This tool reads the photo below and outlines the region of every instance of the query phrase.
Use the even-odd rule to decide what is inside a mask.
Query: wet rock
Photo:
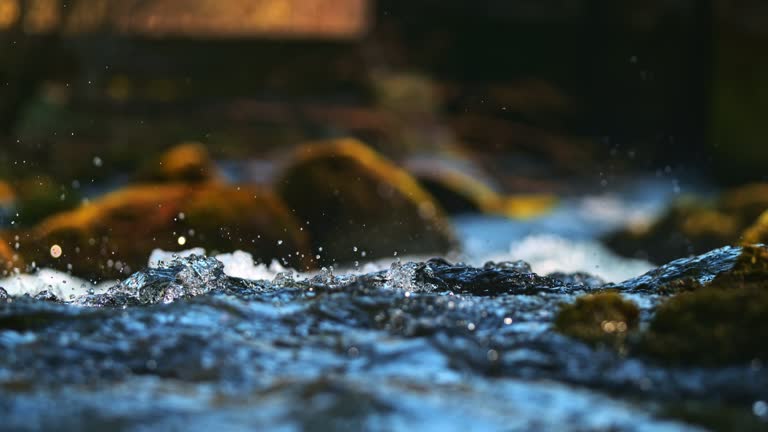
[[[100,306],[150,305],[160,303],[170,303],[179,299],[190,298],[207,293],[224,285],[227,281],[223,264],[214,258],[206,258],[193,255],[183,258],[178,258],[168,263],[163,263],[157,267],[138,272],[111,288],[104,294],[92,295],[78,301],[86,305]]]
[[[500,420],[480,429],[530,430],[542,424],[523,415],[541,412],[542,403],[559,414],[544,429],[602,430],[609,426],[621,430],[686,430],[684,425],[654,418],[654,408],[678,401],[708,403],[716,407],[768,398],[768,371],[757,363],[704,369],[668,365],[631,351],[625,355],[558,334],[553,325],[560,305],[591,289],[532,274],[524,263],[497,263],[478,268],[437,259],[424,262],[394,263],[390,269],[366,274],[335,274],[328,269],[308,279],[283,275],[270,282],[228,278],[217,261],[197,255],[138,272],[104,293],[51,301],[22,296],[0,305],[0,330],[0,348],[0,409],[7,424],[57,424],[87,410],[100,418],[77,425],[96,427],[114,420],[131,427],[148,426],[148,418],[175,419],[180,400],[197,411],[182,411],[185,424],[191,415],[209,424],[228,426],[231,416],[244,419],[237,429],[295,417],[296,410],[273,412],[280,407],[316,406],[301,418],[319,427],[334,427],[339,419],[359,419],[353,426],[381,424],[381,416],[390,416],[393,425],[419,414],[421,426],[466,408],[470,420],[459,429],[471,429],[489,417]],[[612,293],[599,293],[588,314],[576,315],[594,329],[597,313],[620,313],[603,321],[630,322],[635,309],[646,323],[654,308],[651,294],[636,293],[637,307],[624,308],[624,301],[606,301]],[[450,431],[465,416],[463,412],[444,425]],[[160,429],[178,423],[150,423]],[[510,406],[527,405],[510,415]],[[363,400],[346,411],[352,399]],[[485,407],[478,416],[476,406]]]
[[[557,272],[546,275],[548,277],[560,281],[568,285],[575,286],[584,286],[591,289],[595,289],[606,285],[606,281],[601,278],[588,273],[580,272],[570,273]]]
[[[762,342],[768,339],[768,284],[764,278],[762,283],[735,288],[714,284],[674,296],[659,306],[641,343],[641,350],[650,356],[672,363],[711,365],[738,363],[748,363],[756,359],[768,360],[768,345]]]
[[[642,257],[657,263],[664,263],[678,258],[701,254],[719,247],[744,243],[741,239],[748,233],[744,232],[768,209],[768,183],[759,183],[740,187],[724,192],[716,202],[710,202],[688,199],[676,203],[651,226],[632,227],[609,236],[604,241],[613,250],[623,255]]]
[[[358,141],[346,139],[305,145],[297,149],[276,182],[277,191],[292,211],[311,233],[313,250],[320,255],[320,263],[352,262],[364,258],[391,257],[394,253],[405,254],[445,253],[455,247],[455,238],[449,223],[442,210],[432,197],[409,175]]]
[[[186,142],[175,146],[163,153],[159,158],[143,168],[138,176],[139,181],[156,182],[181,182],[192,183],[221,180],[221,175],[203,144],[196,142]]]
[[[415,278],[422,284],[428,284],[442,291],[480,296],[492,296],[506,294],[534,294],[542,292],[559,292],[564,290],[567,286],[558,280],[538,275],[530,271],[530,267],[519,261],[515,263],[487,264],[482,269],[459,264],[453,265],[442,259],[432,259],[416,270]]]
[[[503,261],[498,263],[491,261],[486,262],[483,267],[485,269],[510,270],[520,273],[533,273],[530,264],[522,260],[518,260],[516,261]]]
[[[695,258],[678,260],[640,277],[621,284],[633,292],[654,292],[665,295],[676,294],[658,306],[648,328],[638,344],[637,351],[667,362],[676,363],[711,365],[750,361],[754,359],[768,359],[768,351],[762,343],[758,343],[768,337],[768,311],[768,248],[763,246],[725,247]]]
[[[40,267],[48,267],[71,272],[76,275],[94,280],[120,277],[144,266],[151,251],[158,248],[170,251],[202,247],[210,252],[244,250],[252,252],[257,260],[270,261],[277,258],[284,264],[304,268],[309,265],[307,239],[294,219],[278,199],[268,192],[257,188],[228,186],[210,183],[204,186],[176,184],[134,186],[119,190],[72,211],[58,214],[45,220],[35,227],[20,234],[20,253],[29,262],[33,261]]]
[[[559,332],[592,344],[602,344],[618,348],[623,344],[629,332],[636,330],[640,321],[640,311],[635,303],[625,299],[617,292],[603,292],[602,293],[590,294],[577,298],[575,303],[562,305],[555,319],[555,327]]]
[[[768,253],[766,247],[762,246],[734,247],[728,246],[695,257],[679,259],[637,277],[612,286],[629,293],[646,293],[667,295],[696,289],[703,286],[716,283],[721,284],[727,283],[738,285],[754,280],[768,278],[768,272],[764,271],[768,264]]]

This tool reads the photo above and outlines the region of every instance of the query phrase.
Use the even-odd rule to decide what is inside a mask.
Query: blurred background
[[[20,231],[47,252],[49,235],[18,230],[136,182],[211,180],[274,189],[300,225],[322,218],[297,204],[318,195],[313,188],[291,189],[291,166],[302,172],[295,151],[310,142],[355,138],[352,159],[366,160],[365,150],[411,175],[435,202],[436,210],[420,205],[419,217],[447,214],[463,251],[508,248],[510,241],[532,233],[554,232],[567,237],[592,236],[627,256],[662,261],[717,244],[736,242],[766,207],[752,202],[748,216],[723,204],[722,191],[768,181],[768,4],[757,0],[489,0],[481,3],[461,0],[0,0],[0,201],[12,250]],[[680,209],[679,198],[691,195],[709,199],[694,205],[708,216],[690,216],[690,200]],[[163,160],[184,161],[174,174],[156,173]],[[337,229],[356,208],[335,215],[323,230]],[[314,249],[334,242],[313,231],[308,241]],[[665,217],[669,221],[649,244],[653,222]],[[342,176],[356,182],[361,175],[350,168],[334,167]],[[335,208],[340,203],[318,199],[308,207]],[[406,189],[393,173],[383,175],[397,190]],[[437,251],[451,250],[454,239],[435,242]],[[168,246],[191,246],[174,235]],[[752,189],[742,193],[751,198],[768,194]],[[343,250],[362,241],[362,231]],[[411,234],[398,242],[421,241]],[[349,204],[355,192],[341,192]],[[405,252],[428,252],[404,245]],[[86,235],[72,243],[92,240]]]

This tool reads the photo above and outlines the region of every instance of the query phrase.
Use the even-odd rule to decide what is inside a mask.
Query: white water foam
[[[475,265],[481,265],[486,261],[510,261],[523,260],[529,263],[534,272],[544,275],[554,272],[586,272],[599,277],[609,282],[620,282],[647,272],[655,267],[649,262],[642,260],[621,257],[615,254],[594,240],[574,240],[554,235],[545,234],[528,236],[519,241],[513,242],[507,252],[476,256],[468,258],[469,263]]]
[[[509,250],[502,252],[477,253],[461,257],[470,265],[481,266],[487,261],[509,261],[524,260],[530,264],[534,272],[544,275],[555,271],[568,272],[586,272],[602,278],[609,282],[619,282],[642,274],[655,267],[650,262],[619,257],[594,240],[573,240],[554,235],[532,235],[511,243]],[[32,274],[22,274],[0,279],[0,285],[12,296],[35,295],[47,290],[66,302],[90,292],[103,292],[117,281],[104,282],[96,285],[66,273],[48,269],[42,269]],[[281,273],[291,272],[296,279],[310,278],[318,272],[301,273],[285,267],[275,259],[268,265],[255,262],[251,254],[242,250],[229,253],[214,256],[224,264],[224,271],[229,276],[252,280],[272,280]],[[357,266],[337,269],[336,274],[367,273],[388,269],[392,263],[400,260],[394,257],[361,263]],[[152,252],[148,261],[149,267],[157,267],[160,262],[169,262],[175,257],[186,257],[194,254],[205,255],[205,249],[196,248],[177,252],[169,252],[158,249]],[[425,260],[424,256],[402,257],[403,262]]]
[[[51,269],[41,269],[32,274],[20,274],[0,279],[0,287],[4,288],[9,295],[14,296],[22,296],[26,294],[34,296],[44,291],[48,291],[64,301],[71,300],[90,292],[97,293],[105,292],[107,288],[114,284],[114,281],[104,282],[97,285],[69,274]]]

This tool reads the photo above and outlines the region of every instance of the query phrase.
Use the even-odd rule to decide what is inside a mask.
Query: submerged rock
[[[628,333],[637,329],[640,321],[640,310],[634,302],[624,299],[618,292],[601,292],[603,293],[590,294],[577,298],[574,304],[563,304],[555,319],[555,327],[559,332],[592,344],[601,344],[619,348],[624,342]]]
[[[744,243],[745,232],[758,218],[762,213],[768,210],[768,183],[759,183],[739,187],[725,192],[714,202],[683,200],[674,205],[651,226],[632,227],[611,235],[605,239],[606,244],[615,251],[625,256],[641,256],[657,263],[667,262],[679,258],[703,253],[719,247]]]
[[[58,214],[43,221],[37,226],[20,234],[20,254],[29,262],[35,262],[38,267],[48,267],[71,272],[76,275],[94,280],[119,277],[144,266],[151,251],[157,248],[170,251],[201,247],[214,251],[247,250],[257,259],[268,262],[276,258],[285,264],[303,268],[310,264],[307,238],[293,217],[278,199],[268,192],[257,188],[228,186],[210,183],[203,186],[176,184],[134,186],[119,190],[72,211]]]
[[[445,253],[455,247],[455,239],[449,222],[440,206],[417,182],[414,178],[360,142],[350,139],[303,145],[297,149],[276,182],[277,191],[292,211],[311,233],[313,250],[319,255],[321,264],[348,263],[364,258],[371,259],[391,256],[396,253],[409,254]]]

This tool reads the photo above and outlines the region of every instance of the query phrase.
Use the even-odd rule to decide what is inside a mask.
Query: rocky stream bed
[[[679,260],[624,283],[610,284],[584,273],[536,275],[525,262],[490,262],[479,268],[440,259],[392,264],[391,268],[337,275],[327,269],[307,277],[282,272],[270,281],[229,277],[218,259],[201,256],[180,257],[144,270],[111,287],[87,291],[71,298],[59,298],[51,291],[15,296],[0,292],[0,429],[5,430],[465,430],[571,430],[575,431],[762,430],[768,428],[768,371],[764,364],[768,302],[765,295],[766,248],[725,247],[700,257]],[[755,295],[734,302],[715,298],[716,308],[736,309],[739,318],[714,319],[716,330],[733,339],[732,355],[704,362],[666,355],[645,342],[654,337],[691,339],[684,328],[663,329],[654,321],[671,299],[719,288],[717,280],[731,283],[724,292],[750,292]],[[600,306],[598,299],[616,295],[636,316],[617,315],[614,306]],[[598,304],[586,320],[568,322],[564,310]],[[694,324],[698,313],[682,305],[678,313],[693,319],[678,326]],[[703,353],[725,349],[720,339],[719,344],[693,347]]]

